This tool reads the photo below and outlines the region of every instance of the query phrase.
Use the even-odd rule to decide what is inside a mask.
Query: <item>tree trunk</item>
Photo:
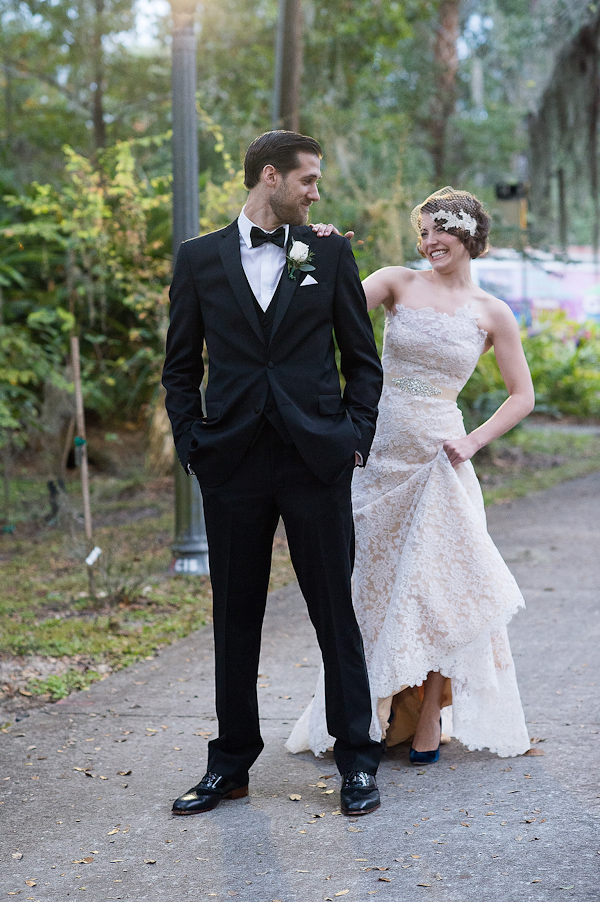
[[[13,101],[12,78],[13,78],[11,69],[9,65],[3,64],[5,84],[5,128],[7,145],[10,152],[13,148],[14,144],[13,125],[14,99]]]
[[[105,64],[102,42],[104,31],[104,0],[95,0],[95,10],[93,44],[93,63],[95,88],[93,92],[92,105],[92,115],[94,134],[94,143],[96,151],[106,146],[106,129],[104,117],[104,98]]]
[[[436,75],[436,84],[434,90],[430,121],[431,150],[434,166],[434,177],[436,184],[442,185],[446,163],[446,148],[448,119],[453,114],[456,100],[456,80],[458,68],[457,42],[459,34],[459,0],[442,0],[439,9],[439,16],[434,43],[434,64]]]
[[[165,389],[160,385],[150,418],[148,434],[148,444],[146,456],[146,469],[153,476],[169,476],[173,474],[174,464],[174,447],[170,422],[165,407]]]
[[[6,437],[6,442],[2,449],[3,467],[3,483],[4,505],[4,515],[9,526],[10,516],[10,487],[11,453],[11,441],[10,436],[7,432]]]
[[[303,17],[301,0],[280,0],[277,38],[273,114],[273,127],[299,132],[300,96],[303,53]]]
[[[591,70],[590,99],[588,129],[588,146],[590,190],[592,201],[592,232],[591,239],[594,262],[598,264],[598,252],[600,241],[600,190],[598,149],[598,132],[600,120],[600,53],[598,45],[600,26],[597,26],[592,37],[590,51]]]

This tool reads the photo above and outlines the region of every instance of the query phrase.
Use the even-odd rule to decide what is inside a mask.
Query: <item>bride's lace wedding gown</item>
[[[371,735],[392,745],[413,737],[423,692],[419,688],[431,670],[446,675],[444,728],[471,750],[486,748],[502,756],[522,754],[530,747],[505,625],[524,602],[518,587],[487,532],[482,495],[471,461],[452,467],[442,447],[445,440],[466,434],[456,396],[470,377],[483,350],[486,338],[471,307],[463,306],[452,316],[427,308],[413,309],[398,305],[394,314],[387,312],[382,360],[385,376],[375,441],[366,468],[354,471],[353,502],[356,532],[356,559],[354,573],[354,605],[364,641],[374,712]],[[286,746],[292,753],[310,749],[319,756],[334,743],[326,728],[323,677],[321,673],[314,698],[295,726]]]

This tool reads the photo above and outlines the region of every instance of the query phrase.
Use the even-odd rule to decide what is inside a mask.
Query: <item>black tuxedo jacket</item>
[[[308,226],[291,227],[291,237],[304,242],[314,251],[312,276],[318,283],[303,287],[304,273],[297,271],[293,281],[284,267],[270,342],[265,340],[241,261],[237,220],[224,229],[183,243],[178,254],[170,295],[171,309],[163,383],[178,456],[185,469],[189,463],[201,482],[213,487],[222,483],[232,474],[257,432],[270,390],[295,446],[311,470],[325,483],[333,483],[352,461],[357,450],[366,462],[374,434],[383,377],[357,267],[348,240],[336,235],[318,239]],[[203,412],[200,388],[204,371],[202,353],[205,339],[209,358],[205,417]],[[342,395],[336,362],[335,333],[345,385]]]

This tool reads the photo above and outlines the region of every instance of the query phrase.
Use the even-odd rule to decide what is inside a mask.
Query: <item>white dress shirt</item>
[[[285,225],[284,248],[279,247],[271,242],[267,242],[258,247],[252,247],[250,232],[252,227],[257,225],[246,217],[244,206],[238,218],[238,225],[240,240],[241,262],[251,288],[261,308],[265,311],[269,305],[275,292],[283,271],[286,260],[286,248],[289,232],[289,225]]]

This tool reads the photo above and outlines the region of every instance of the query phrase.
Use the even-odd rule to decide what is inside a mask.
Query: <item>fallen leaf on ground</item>
[[[295,801],[301,800],[302,796],[299,794],[290,794],[289,797],[290,800]]]
[[[144,859],[144,863],[147,864],[156,864],[156,860],[152,859]]]
[[[334,793],[335,790],[333,789],[328,789],[321,793],[324,794],[330,794]]]
[[[90,855],[82,859],[82,862],[85,863],[91,863],[95,861],[94,857]]]
[[[117,772],[118,775],[123,776],[131,775],[132,773],[131,769],[126,771],[121,771]]]
[[[541,749],[533,748],[531,748],[525,752],[525,756],[545,756],[545,751]]]
[[[119,828],[115,828],[110,831],[109,831],[107,835],[112,835],[116,834],[120,832]]]
[[[23,853],[18,851],[13,853],[12,854],[12,858],[16,860],[21,860],[23,857]]]
[[[349,827],[348,830],[348,832],[362,832],[362,830],[360,828],[356,827]]]
[[[338,892],[333,895],[336,897],[343,896],[349,893],[350,890],[349,889],[345,889],[343,890]]]
[[[390,878],[383,877],[379,877],[378,880],[382,882],[392,882],[390,879]]]
[[[29,879],[27,880],[25,880],[26,885],[30,887],[33,887],[37,885],[35,880]]]
[[[431,887],[431,884],[423,883],[418,883],[417,886],[424,887]]]

